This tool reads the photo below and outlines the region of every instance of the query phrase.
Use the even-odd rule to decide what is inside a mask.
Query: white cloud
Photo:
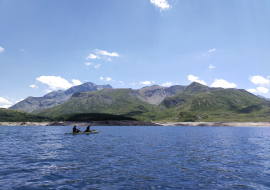
[[[100,57],[96,55],[92,54],[89,54],[86,59],[97,59],[98,58],[99,60]]]
[[[135,85],[135,83],[128,83],[131,85]]]
[[[206,85],[206,84],[207,83],[202,80],[197,80],[200,78],[192,75],[189,75],[188,77],[188,81],[189,80],[192,82],[196,82],[201,84]]]
[[[106,81],[111,81],[112,79],[113,78],[107,77],[106,76]]]
[[[107,77],[103,78],[105,77],[100,77],[100,80],[105,81],[111,81],[115,82],[116,81],[111,78],[112,77]],[[119,80],[119,82],[120,82],[120,81]]]
[[[247,89],[248,92],[253,93],[257,93],[257,90],[255,89]]]
[[[140,84],[148,85],[152,83],[149,81],[141,81]]]
[[[72,79],[72,81],[75,86],[83,84],[83,83],[76,79]]]
[[[259,85],[269,85],[270,84],[270,80],[261,76],[252,76],[248,79],[250,79],[252,83]]]
[[[152,80],[153,85],[154,83],[156,82]]]
[[[270,90],[264,87],[257,87],[258,94],[259,93],[266,93]]]
[[[212,52],[216,50],[214,47],[213,49],[209,50],[209,52]]]
[[[107,51],[95,49],[96,54],[101,55],[108,56],[119,57],[119,54],[115,52],[111,53],[108,53]]]
[[[100,64],[96,65],[95,64],[94,68],[98,68],[102,65]]]
[[[167,82],[163,84],[160,85],[163,86],[172,86],[172,82]]]
[[[47,90],[44,91],[48,93],[52,92],[52,90],[45,89]]]
[[[215,79],[214,83],[212,83],[211,87],[215,87],[230,88],[235,88],[237,85],[233,83],[230,83],[225,80],[221,79]]]
[[[251,93],[266,93],[270,90],[264,87],[257,87],[257,91],[256,89],[248,89],[247,91]]]
[[[118,81],[123,85],[124,85],[123,81]]]
[[[3,108],[8,108],[12,106],[10,105],[1,105],[0,107]]]
[[[0,104],[12,104],[12,102],[10,102],[4,98],[0,97]]]
[[[11,106],[12,102],[10,102],[4,98],[0,97],[0,104],[4,104],[2,105],[0,105],[1,108],[9,108]]]
[[[151,0],[149,1],[157,7],[161,9],[159,10],[162,11],[162,10],[170,8],[170,6],[166,0]]]
[[[88,62],[90,63],[85,63],[86,66],[90,66],[91,65],[95,67],[93,68],[98,68],[102,65],[101,64],[93,65],[95,64]]]
[[[113,60],[111,58],[107,58],[108,62],[109,61]]]
[[[4,48],[0,46],[0,53],[3,52],[4,52]]]
[[[55,89],[67,89],[75,85],[82,84],[79,80],[74,79],[72,80],[73,84],[69,83],[66,79],[62,78],[59,76],[40,76],[42,77],[38,77],[36,80],[39,82],[49,85],[49,88],[54,90]]]
[[[37,89],[39,87],[35,84],[31,85],[28,85],[32,88]]]
[[[210,64],[209,69],[211,69],[216,68],[216,67]]]

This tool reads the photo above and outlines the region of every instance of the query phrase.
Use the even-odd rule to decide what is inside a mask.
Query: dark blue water
[[[102,132],[92,135],[81,134],[77,135],[67,135],[63,133],[71,131],[73,127],[8,127],[0,126],[0,189],[133,189],[256,189],[270,189],[270,128],[241,128],[219,127],[132,127],[120,126],[116,127],[106,126],[92,127]]]

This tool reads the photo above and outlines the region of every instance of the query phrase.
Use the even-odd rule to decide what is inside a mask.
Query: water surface
[[[11,127],[0,126],[0,189],[133,189],[254,189],[270,189],[270,128],[258,128],[206,127],[138,126],[104,126],[92,127],[101,132],[97,134],[91,134],[67,135],[63,133],[72,131],[72,127],[34,127],[15,126]]]

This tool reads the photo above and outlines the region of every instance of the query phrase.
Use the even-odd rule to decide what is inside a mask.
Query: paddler
[[[76,128],[76,125],[74,125],[73,129],[73,133],[75,133],[82,132],[80,130]]]
[[[84,132],[91,132],[90,127],[90,126],[89,124]]]

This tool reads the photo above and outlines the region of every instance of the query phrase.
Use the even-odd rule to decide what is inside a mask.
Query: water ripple
[[[65,135],[64,133],[70,131],[71,127],[23,127],[19,126],[9,127],[0,126],[0,165],[1,169],[0,182],[0,189],[112,189],[201,189],[270,189],[270,184],[269,180],[270,174],[270,128],[192,127],[138,127],[131,127],[123,126],[119,127],[101,126],[95,128],[102,132],[94,135]]]

